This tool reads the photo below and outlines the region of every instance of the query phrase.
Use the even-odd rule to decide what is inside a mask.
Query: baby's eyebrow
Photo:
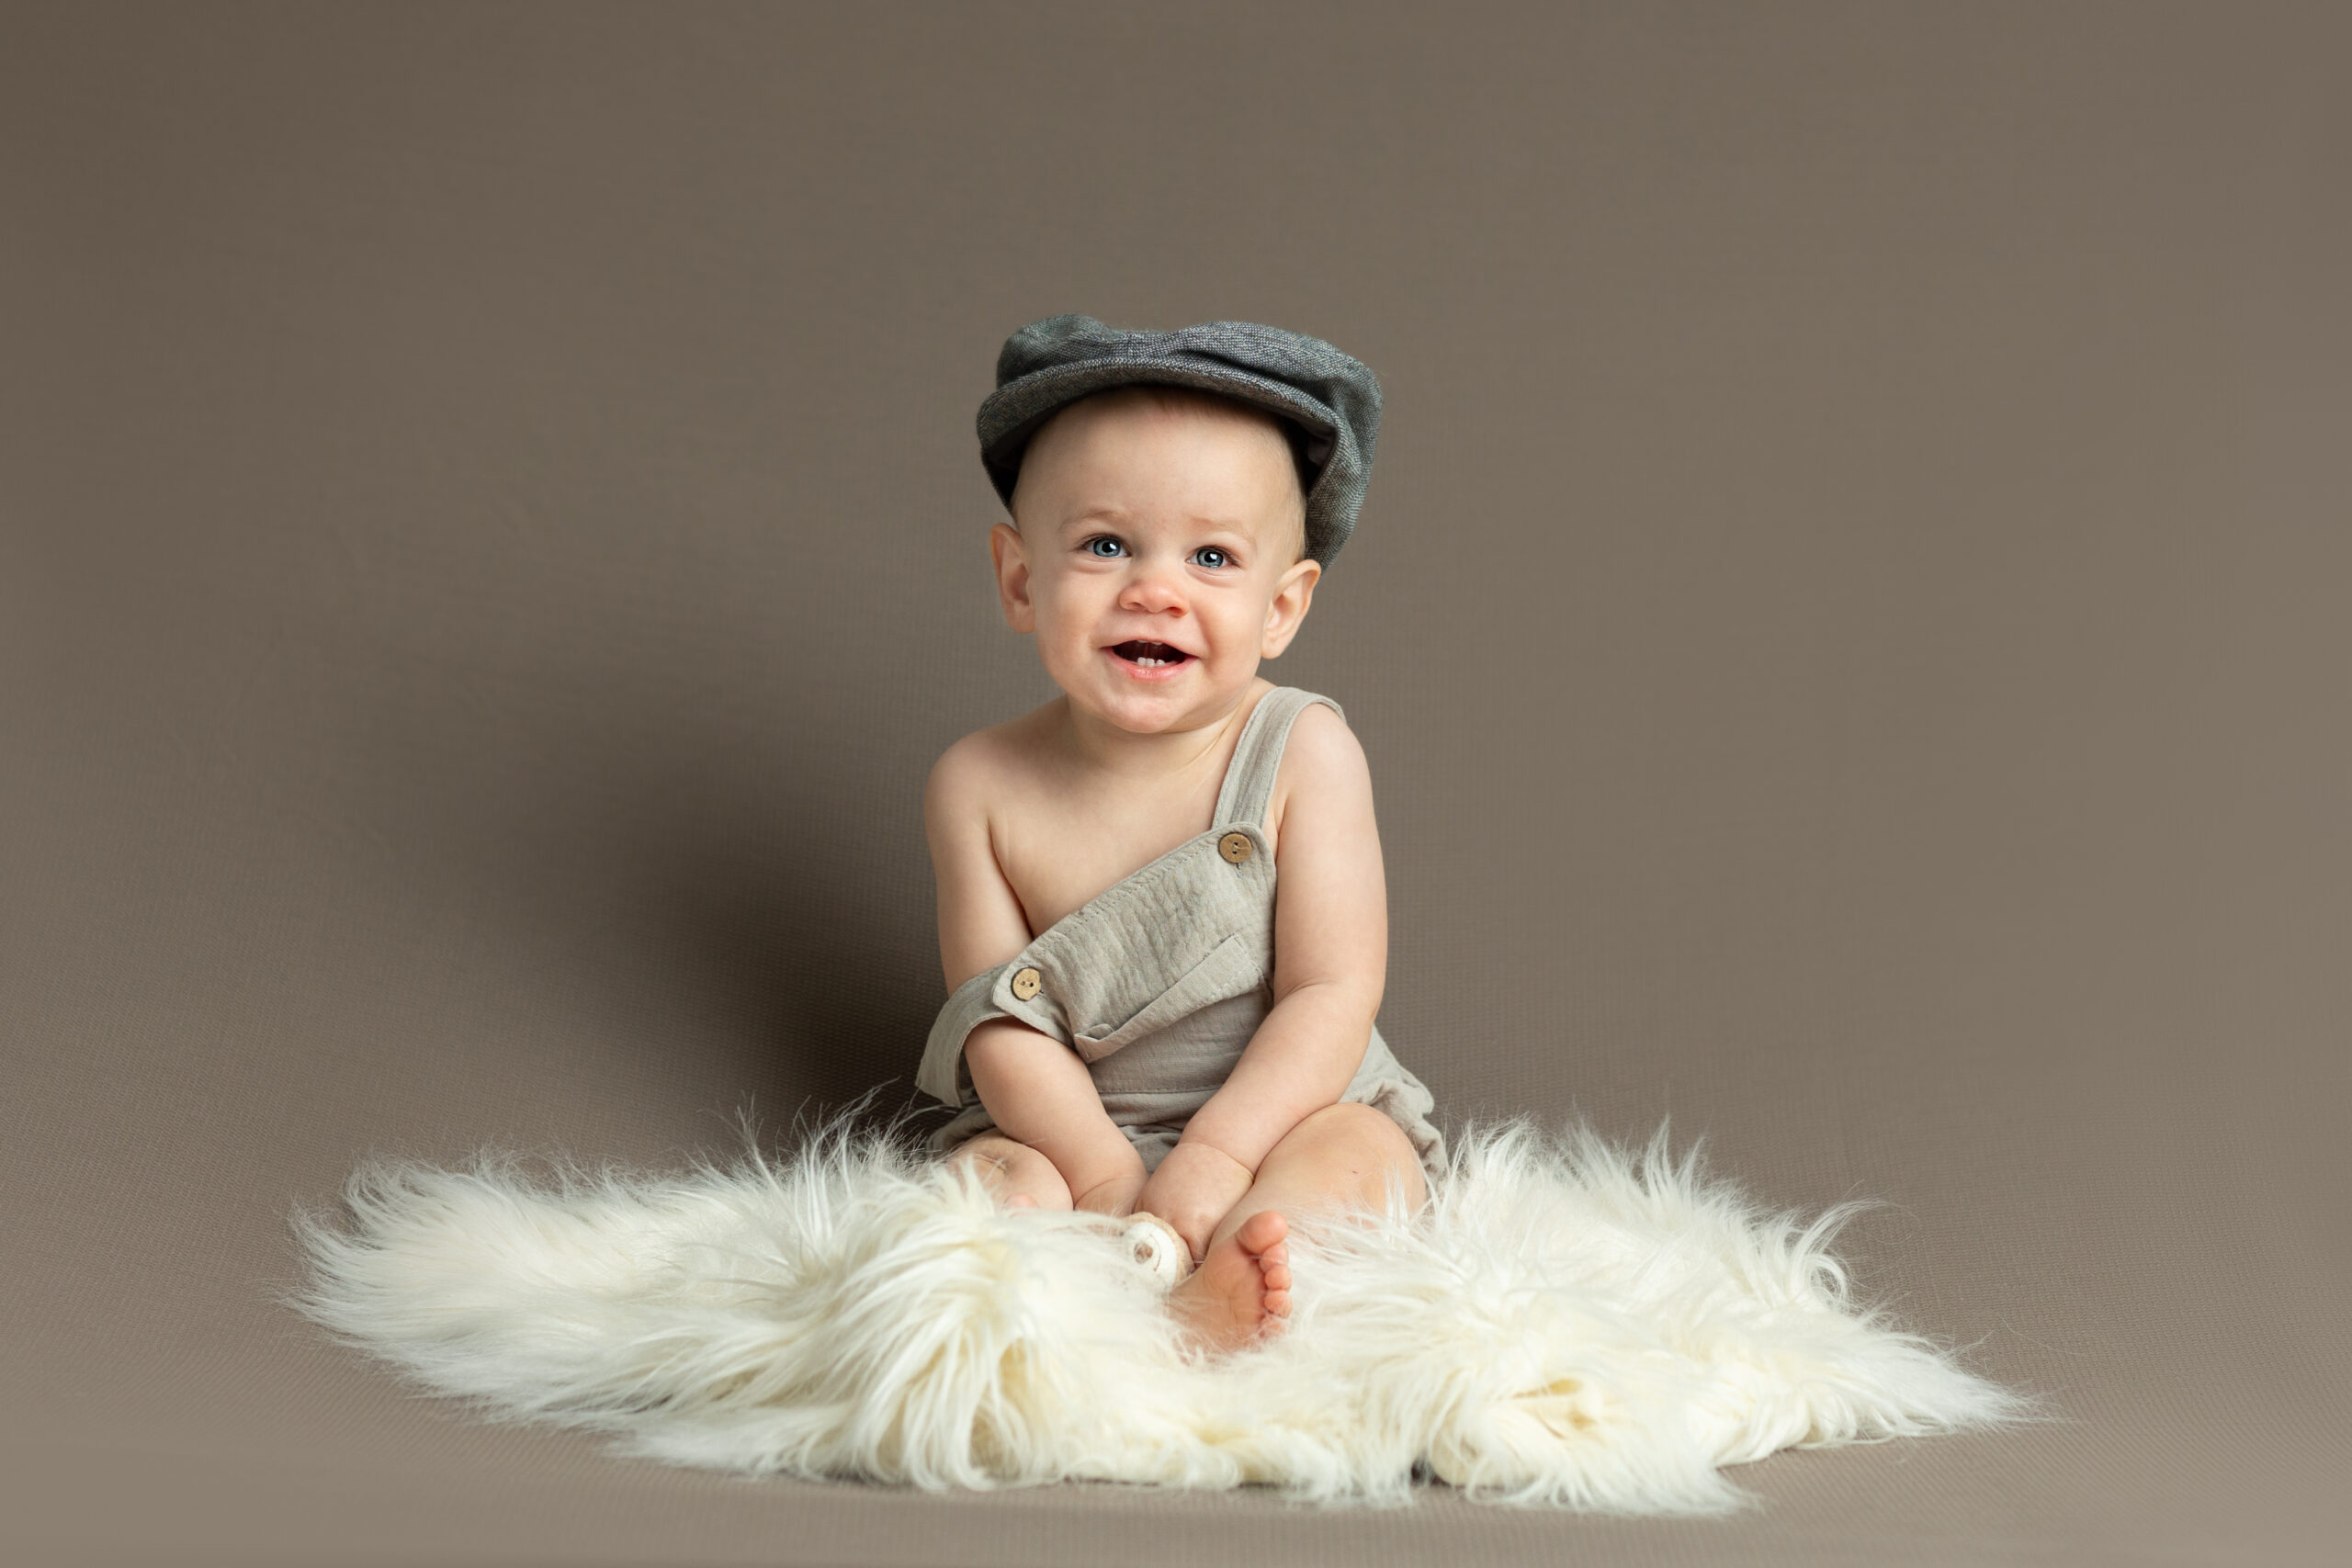
[[[1202,529],[1227,533],[1246,540],[1254,540],[1257,530],[1242,523],[1229,519],[1193,515],[1185,520]]]

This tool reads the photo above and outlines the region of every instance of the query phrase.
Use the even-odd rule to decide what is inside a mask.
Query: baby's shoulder
[[[1293,718],[1283,745],[1280,773],[1286,781],[1312,778],[1327,783],[1339,778],[1369,777],[1369,761],[1355,733],[1337,709],[1323,701],[1305,704]]]
[[[1309,703],[1294,716],[1284,744],[1268,813],[1272,831],[1278,836],[1283,824],[1291,818],[1294,807],[1303,805],[1309,810],[1352,810],[1368,804],[1371,792],[1370,761],[1358,738],[1339,712],[1325,703]]]
[[[929,777],[928,793],[934,796],[960,799],[987,792],[1005,773],[1012,755],[998,732],[1001,726],[970,732],[948,746],[934,761]]]
[[[1025,716],[968,733],[947,747],[933,765],[925,794],[933,807],[976,812],[1023,792],[1035,776],[1040,746],[1035,714]]]
[[[1302,701],[1292,721],[1286,747],[1305,742],[1310,749],[1319,747],[1325,750],[1362,750],[1355,743],[1354,733],[1337,707],[1329,700]]]

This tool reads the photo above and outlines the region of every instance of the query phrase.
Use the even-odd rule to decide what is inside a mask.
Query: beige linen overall
[[[1085,1061],[1105,1109],[1153,1170],[1178,1140],[1185,1123],[1223,1084],[1273,1003],[1275,867],[1262,825],[1291,724],[1308,704],[1321,703],[1345,716],[1334,700],[1289,686],[1265,693],[1247,720],[1222,784],[1212,826],[1107,889],[1039,934],[1017,954],[956,987],[932,1027],[916,1078],[918,1089],[963,1111],[931,1135],[930,1147],[942,1153],[995,1124],[975,1093],[962,1049],[970,1030],[987,1020],[1011,1016],[1069,1045]],[[1375,1026],[1342,1100],[1374,1106],[1408,1134],[1426,1172],[1433,1180],[1444,1168],[1443,1136],[1429,1120],[1433,1096],[1397,1061]]]

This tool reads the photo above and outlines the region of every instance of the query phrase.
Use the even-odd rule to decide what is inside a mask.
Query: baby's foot
[[[1169,1293],[1170,1310],[1201,1344],[1216,1351],[1234,1350],[1256,1338],[1277,1334],[1290,1312],[1292,1278],[1287,1260],[1287,1221],[1278,1213],[1268,1209],[1250,1217],[1232,1237],[1213,1247],[1195,1270]]]

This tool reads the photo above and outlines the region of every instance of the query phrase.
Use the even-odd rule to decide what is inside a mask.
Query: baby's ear
[[[1008,623],[1017,632],[1027,634],[1035,630],[1035,608],[1031,594],[1031,573],[1025,552],[1025,544],[1016,527],[1001,521],[992,525],[989,537],[990,554],[1000,592],[1001,604]]]
[[[1270,605],[1261,658],[1278,658],[1295,635],[1310,606],[1313,592],[1322,570],[1319,561],[1306,558],[1286,569]]]

